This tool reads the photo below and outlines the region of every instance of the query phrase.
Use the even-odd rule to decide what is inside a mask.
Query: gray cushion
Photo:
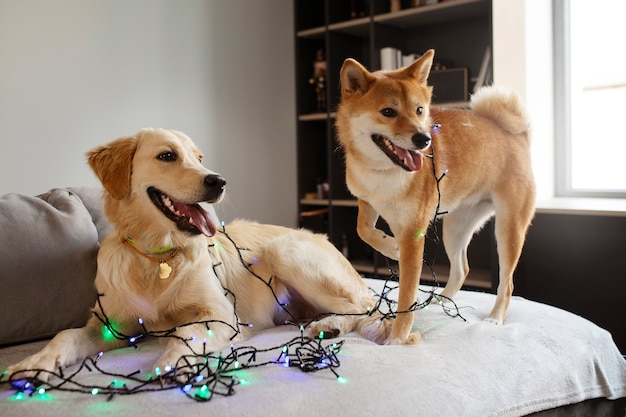
[[[96,227],[98,232],[98,240],[101,242],[107,234],[113,230],[112,226],[104,215],[102,198],[103,188],[99,186],[83,186],[81,187],[73,187],[67,188],[72,192],[78,195],[89,212],[91,214],[92,220]]]
[[[95,277],[97,251],[99,246],[98,231],[89,212],[77,194],[67,189],[55,189],[38,197],[10,194],[0,197],[0,288],[0,345],[32,340],[51,336],[65,328],[82,326],[89,317],[96,295],[93,283]]]

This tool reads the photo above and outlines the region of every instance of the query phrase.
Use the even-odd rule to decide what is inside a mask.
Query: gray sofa
[[[248,341],[237,344],[236,349],[254,348],[257,353],[252,362],[249,354],[238,359],[246,365],[225,374],[235,382],[229,395],[214,395],[209,402],[200,387],[172,387],[152,378],[152,365],[159,355],[164,340],[152,338],[133,347],[105,353],[94,366],[93,361],[67,368],[64,375],[71,381],[58,388],[27,393],[0,384],[0,416],[170,415],[263,416],[407,416],[525,416],[602,416],[623,417],[626,393],[626,363],[608,332],[579,316],[545,305],[514,296],[504,327],[483,322],[493,304],[493,295],[463,290],[455,299],[463,318],[449,316],[438,305],[416,312],[415,327],[422,332],[423,342],[416,346],[379,346],[352,334],[344,336],[336,368],[307,373],[286,363],[282,351],[287,341],[299,341],[300,330],[294,326],[282,326],[261,332]],[[46,340],[62,329],[84,325],[97,294],[93,286],[99,242],[111,229],[102,213],[99,187],[55,189],[37,197],[10,194],[0,197],[0,349],[0,371],[42,348]],[[367,278],[368,285],[380,293],[386,283]],[[133,392],[138,380],[152,382]],[[111,395],[107,389],[125,384]],[[233,348],[222,351],[225,358]]]
[[[5,243],[0,250],[0,312],[0,345],[20,343],[50,337],[62,329],[84,325],[96,297],[93,281],[96,269],[96,258],[100,239],[112,229],[103,214],[99,187],[80,187],[76,188],[55,189],[36,197],[10,193],[0,198],[0,235]]]

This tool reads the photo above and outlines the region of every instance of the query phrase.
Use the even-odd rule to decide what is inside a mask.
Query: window
[[[558,196],[581,197],[626,197],[626,111],[626,55],[622,44],[626,37],[626,3],[622,0],[597,0],[591,1],[569,0],[554,0],[555,78],[555,121],[557,139],[556,150],[557,183],[556,188]]]

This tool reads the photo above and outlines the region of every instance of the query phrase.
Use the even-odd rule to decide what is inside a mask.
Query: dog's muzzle
[[[423,165],[423,160],[421,152],[423,150],[430,146],[431,140],[430,134],[418,133],[412,136],[412,143],[418,149],[405,149],[396,145],[389,139],[381,135],[373,134],[372,139],[377,146],[384,152],[391,161],[406,171],[412,172],[419,171]]]
[[[204,209],[199,203],[203,202],[210,203],[218,203],[224,194],[226,184],[226,180],[221,176],[216,174],[206,175],[203,181],[205,190],[201,200],[188,202],[179,201],[167,194],[154,187],[149,187],[147,190],[149,196],[153,203],[165,216],[176,224],[179,230],[193,234],[203,234],[209,237],[215,235],[218,220],[216,216],[211,212]]]

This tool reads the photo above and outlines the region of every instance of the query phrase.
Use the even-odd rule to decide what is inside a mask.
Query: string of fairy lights
[[[61,391],[104,396],[110,401],[116,396],[159,391],[179,390],[190,399],[201,402],[209,401],[215,396],[232,396],[237,385],[246,385],[245,377],[238,375],[239,371],[273,364],[298,369],[303,372],[315,372],[325,370],[333,373],[339,383],[346,381],[336,370],[341,365],[338,356],[344,340],[336,342],[327,341],[322,334],[312,337],[306,335],[305,330],[314,320],[298,326],[299,334],[290,340],[279,345],[263,349],[252,346],[231,347],[225,352],[210,352],[205,349],[206,341],[201,352],[193,352],[188,340],[175,335],[175,328],[163,331],[151,331],[145,328],[140,320],[143,332],[131,336],[123,334],[116,329],[107,316],[97,315],[111,335],[136,347],[138,343],[149,338],[176,338],[189,346],[190,354],[181,357],[174,366],[163,369],[156,368],[150,373],[137,370],[124,374],[109,371],[100,366],[99,361],[103,356],[102,352],[95,356],[87,358],[71,373],[65,373],[61,368],[53,372],[41,369],[28,370],[34,377],[22,378],[19,373],[13,375],[9,381],[16,392],[14,399],[19,400],[34,396],[46,396],[52,391]],[[398,288],[396,274],[392,273],[379,294],[374,308],[360,314],[370,315],[376,312],[381,313],[381,320],[390,319],[405,312],[394,310],[397,303],[390,295]],[[424,301],[414,304],[406,313],[422,309],[435,301],[442,306],[444,312],[452,317],[459,317],[464,320],[454,302],[439,295],[434,290],[424,291],[429,295]],[[105,385],[85,384],[81,376],[94,372],[110,377],[110,382]],[[183,326],[204,325],[210,335],[212,323],[228,324],[219,320],[188,323]],[[239,334],[239,330],[232,327],[234,335]]]
[[[246,262],[243,253],[247,248],[241,247],[227,234],[226,227],[223,223],[221,231],[236,249],[240,260],[250,274],[264,282],[278,304],[292,319],[284,324],[298,327],[299,333],[289,341],[269,348],[259,348],[252,346],[231,347],[217,352],[207,351],[205,340],[200,351],[194,351],[189,340],[176,335],[177,328],[200,325],[205,326],[208,336],[212,334],[211,325],[227,325],[233,332],[231,340],[241,333],[240,326],[252,326],[238,321],[236,313],[236,299],[233,293],[225,288],[225,294],[232,299],[237,326],[218,320],[194,322],[163,331],[152,331],[146,327],[140,317],[139,324],[142,330],[139,334],[127,335],[120,332],[113,324],[102,308],[99,294],[97,300],[101,314],[93,312],[103,324],[107,336],[126,341],[136,348],[138,343],[149,338],[177,338],[189,348],[189,354],[180,357],[176,365],[163,369],[157,368],[148,373],[138,369],[124,374],[109,371],[101,366],[99,362],[104,353],[84,359],[76,369],[67,374],[60,368],[53,372],[41,369],[31,369],[25,372],[35,376],[26,378],[19,372],[12,375],[8,381],[16,392],[13,399],[20,400],[35,396],[47,396],[52,391],[61,391],[103,396],[109,401],[116,397],[158,391],[178,390],[190,399],[201,402],[209,401],[216,396],[230,396],[235,394],[236,387],[247,383],[241,370],[273,365],[299,369],[303,372],[327,371],[332,373],[340,383],[347,381],[336,371],[340,366],[339,353],[344,341],[334,342],[324,338],[323,332],[313,337],[306,335],[305,331],[311,323],[329,315],[342,316],[337,313],[324,313],[303,324],[296,323],[295,316],[288,311],[286,304],[280,302],[271,285],[272,277],[267,281],[253,271],[252,264]],[[398,288],[399,275],[389,267],[390,276],[384,283],[381,293],[371,290],[377,300],[374,307],[356,315],[380,314],[380,320],[394,319],[398,314],[411,313],[425,308],[434,303],[440,305],[447,315],[465,320],[453,300],[436,293],[439,286],[435,275],[432,261],[424,261],[424,265],[431,270],[433,284],[430,290],[419,289],[427,295],[423,301],[417,301],[406,311],[397,311],[397,303],[392,295]],[[95,372],[108,377],[111,381],[105,385],[95,385],[82,382],[85,374]],[[432,235],[419,234],[439,244],[440,240],[435,221],[441,215],[438,202],[435,218],[431,224]],[[429,156],[433,161],[433,171],[435,175],[438,195],[440,200],[439,182],[447,175],[447,169],[437,178],[433,152]],[[214,272],[222,263],[218,262],[213,265]],[[433,125],[433,131],[437,131],[441,125]],[[6,374],[6,370],[0,377],[0,383]]]

